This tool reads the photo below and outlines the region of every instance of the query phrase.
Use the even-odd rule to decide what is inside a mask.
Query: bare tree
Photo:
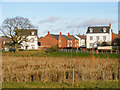
[[[12,42],[15,46],[15,47],[18,52],[18,48],[19,44],[26,40],[25,37],[26,39],[25,35],[24,37],[20,34],[23,33],[25,29],[32,29],[36,28],[36,27],[32,25],[28,18],[19,17],[15,17],[13,18],[8,18],[3,21],[1,28],[2,33],[8,38],[11,40],[9,41],[13,41]]]

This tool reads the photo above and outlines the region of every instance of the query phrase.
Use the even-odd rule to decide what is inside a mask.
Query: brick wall
[[[68,36],[71,40],[72,38],[72,47],[75,48],[77,47],[77,43],[79,43],[79,40],[74,39],[76,38],[71,37],[69,33],[68,32]]]
[[[110,30],[112,31],[112,41],[116,38],[118,38],[118,35],[114,34],[113,31],[114,30]]]
[[[60,31],[59,42],[59,47],[62,48],[63,48],[67,47],[67,43],[68,43],[67,39],[63,36],[62,35]]]
[[[53,37],[53,36],[48,33],[45,37],[41,38],[40,42],[41,40],[41,46],[51,46],[49,47],[53,46],[53,47],[57,46],[58,42],[58,40]]]

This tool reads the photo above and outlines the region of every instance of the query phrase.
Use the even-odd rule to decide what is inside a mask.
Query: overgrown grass
[[[74,53],[68,52],[59,52],[57,51],[49,53],[45,53],[44,51],[20,51],[15,53],[13,52],[2,52],[3,57],[4,56],[8,56],[23,57],[32,57],[30,56],[35,57],[69,57],[67,58],[76,57],[92,57],[92,53],[90,53],[84,52],[86,53],[82,52],[77,53],[73,52]],[[102,53],[104,54],[101,53],[97,54],[95,53],[94,55],[97,59],[98,57],[101,58],[119,58],[120,56],[120,54],[119,53],[115,54],[117,53]]]
[[[81,81],[83,82],[74,83],[74,85],[71,83],[57,82],[18,82],[20,83],[12,82],[3,82],[2,87],[3,88],[119,88],[118,83],[118,81]]]
[[[2,55],[2,70],[3,88],[64,88],[62,87],[67,88],[118,88],[118,83],[117,81],[119,80],[118,75],[118,60],[119,54],[114,53],[112,54],[95,54],[95,60],[93,65],[92,54],[90,53],[83,53],[85,52],[80,53],[62,52],[56,52],[46,53],[43,51],[20,51],[15,53],[13,52],[3,52]],[[72,83],[73,79],[72,74],[73,76],[73,71],[72,67],[74,67],[74,73],[75,79],[74,77],[75,83],[73,86]],[[99,59],[98,57],[99,55]]]

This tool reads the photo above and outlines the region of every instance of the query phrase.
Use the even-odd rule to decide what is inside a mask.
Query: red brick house
[[[112,41],[116,38],[120,37],[119,36],[119,32],[118,34],[113,33],[113,30],[111,30],[112,32]]]
[[[72,39],[72,47],[75,48],[79,47],[79,40],[75,37],[72,35],[71,36],[68,32],[68,38]]]
[[[61,35],[63,34],[60,32],[59,41],[59,48],[63,49],[64,48],[68,48],[72,47],[72,39],[71,39],[65,35]]]
[[[43,49],[47,48],[56,47],[58,44],[59,35],[50,34],[49,30],[48,33],[45,37],[40,38],[41,47],[40,45],[38,48],[38,50],[41,50],[43,47]]]
[[[11,42],[10,39],[9,39],[5,36],[0,36],[0,48],[5,51],[8,51],[11,46],[10,43]]]

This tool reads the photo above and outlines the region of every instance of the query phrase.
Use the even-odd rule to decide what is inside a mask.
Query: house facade
[[[39,50],[47,48],[56,47],[58,44],[59,35],[50,34],[49,30],[48,33],[45,37],[41,37],[40,40],[41,45],[39,46]]]
[[[14,45],[10,43],[13,42],[5,36],[1,36],[1,49],[4,51],[9,51],[9,48],[13,46]]]
[[[79,47],[85,47],[86,46],[85,44],[86,40],[85,39],[82,35],[78,34],[80,35],[75,35],[73,36],[79,40]]]
[[[23,38],[24,39],[25,36],[25,40],[22,41],[20,45],[19,44],[19,49],[28,50],[37,50],[38,48],[38,43],[37,30],[35,29],[31,29],[33,30],[19,30],[19,31],[21,34]]]
[[[87,48],[87,49],[96,48],[97,48],[98,45],[103,42],[107,42],[107,43],[111,44],[112,40],[112,35],[111,24],[108,26],[101,26],[97,27],[99,26],[93,27],[88,27],[88,29],[86,34],[87,38],[86,36],[87,40],[87,44],[86,42]]]
[[[59,48],[63,49],[64,48],[71,48],[72,46],[72,39],[71,39],[65,35],[62,35],[61,31],[60,33],[59,40]]]
[[[68,38],[72,39],[72,47],[74,48],[78,48],[79,46],[79,39],[77,38],[73,35],[70,35],[68,32]]]

